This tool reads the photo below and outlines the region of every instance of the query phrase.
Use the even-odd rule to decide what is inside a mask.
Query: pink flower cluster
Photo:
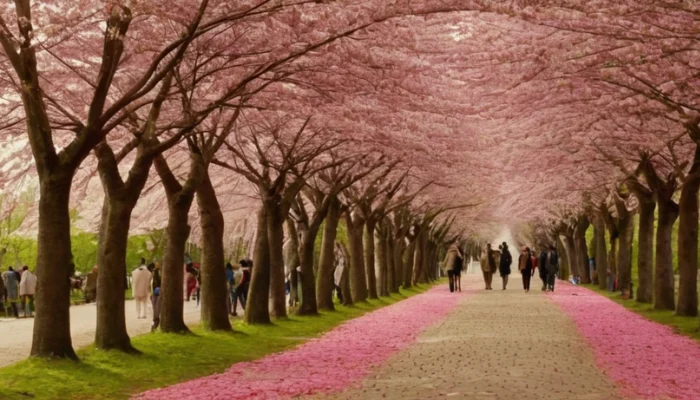
[[[268,356],[256,361],[235,364],[225,372],[164,388],[148,391],[135,397],[140,400],[155,399],[280,399],[315,393],[339,391],[359,381],[368,374],[373,366],[381,363],[393,354],[413,343],[421,331],[443,318],[455,308],[460,297],[448,291],[446,286],[442,286],[347,322],[317,339],[311,340],[292,350]]]
[[[590,290],[568,284],[560,284],[559,289],[549,296],[561,309],[573,319],[579,331],[592,347],[595,353],[598,365],[616,382],[620,385],[622,394],[637,399],[657,399],[662,398],[685,399],[700,399],[700,345],[691,339],[674,333],[669,327],[653,322]]]

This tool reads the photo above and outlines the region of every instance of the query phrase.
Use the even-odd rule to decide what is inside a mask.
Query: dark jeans
[[[532,274],[532,270],[531,268],[527,268],[522,271],[523,286],[525,290],[529,290],[530,289],[530,285]]]
[[[241,307],[244,311],[245,310],[246,302],[245,293],[242,287],[237,288],[239,289],[232,289],[231,292],[231,298],[233,311],[234,315],[237,311],[237,306],[239,301],[240,301]]]
[[[548,278],[546,273],[540,273],[539,275],[542,282],[542,290],[544,290],[547,288]]]
[[[554,274],[549,274],[548,277],[547,282],[549,290],[552,291],[554,290],[555,283],[556,279],[556,275]]]
[[[154,330],[158,328],[160,321],[160,303],[161,305],[160,296],[158,295],[153,295],[152,294],[151,299],[153,310],[153,325],[152,329]]]

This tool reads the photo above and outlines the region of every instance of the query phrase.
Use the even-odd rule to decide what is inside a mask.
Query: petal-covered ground
[[[550,297],[561,309],[573,319],[583,337],[587,340],[594,350],[599,367],[621,386],[623,394],[636,399],[661,399],[665,398],[684,399],[700,399],[700,345],[691,339],[673,333],[669,327],[653,322],[588,289],[562,283]]]
[[[444,284],[418,295],[349,321],[317,339],[309,341],[292,350],[268,356],[256,361],[235,364],[224,373],[197,379],[169,387],[146,392],[137,396],[139,400],[154,399],[280,399],[315,393],[326,393],[341,390],[359,381],[368,374],[372,367],[383,362],[393,354],[412,344],[423,330],[441,320],[457,306],[460,294],[451,293]]]

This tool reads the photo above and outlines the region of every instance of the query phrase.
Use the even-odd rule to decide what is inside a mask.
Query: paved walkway
[[[571,320],[539,290],[538,281],[533,280],[534,291],[523,293],[520,275],[512,275],[509,290],[484,291],[481,279],[476,275],[463,276],[463,288],[474,293],[461,299],[458,307],[441,323],[426,330],[413,345],[395,355],[375,370],[357,387],[332,395],[312,397],[318,399],[433,399],[437,398],[545,400],[550,399],[610,400],[619,399],[616,385],[596,367],[593,352],[585,343]],[[494,283],[494,289],[500,289],[500,280]]]
[[[0,359],[0,367],[25,359],[30,353],[32,341],[33,323],[33,318],[0,318]],[[96,319],[96,308],[94,303],[90,304],[71,307],[71,331],[74,349],[88,346],[94,342]],[[148,319],[137,319],[134,300],[128,300],[125,305],[127,328],[128,332],[132,336],[149,332],[152,324],[152,310],[149,306]],[[189,324],[199,323],[200,311],[196,306],[196,301],[185,302],[184,313],[185,322]]]

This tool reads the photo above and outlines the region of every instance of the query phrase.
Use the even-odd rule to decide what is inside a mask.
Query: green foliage
[[[427,287],[406,290],[401,294],[370,301],[353,307],[337,306],[337,311],[322,313],[322,317],[301,317],[293,316],[269,326],[250,326],[236,320],[234,327],[237,332],[232,334],[212,333],[195,327],[193,335],[164,334],[160,333],[142,335],[132,339],[133,346],[143,351],[143,355],[129,355],[114,351],[107,352],[89,348],[78,351],[81,361],[29,359],[0,370],[0,399],[126,399],[138,392],[224,371],[234,363],[256,359],[265,355],[293,347],[306,340],[317,336],[342,322],[424,291]]]

